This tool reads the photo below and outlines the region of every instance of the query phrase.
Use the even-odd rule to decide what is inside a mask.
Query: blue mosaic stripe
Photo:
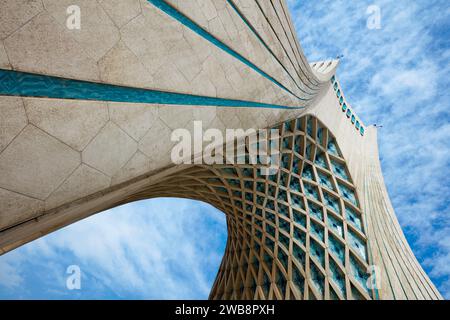
[[[236,107],[247,107],[281,109],[300,109],[305,107],[291,107],[282,105],[268,104],[249,101],[228,99],[169,92],[147,89],[92,82],[31,73],[0,69],[0,95],[63,99],[90,100],[116,102],[159,104],[176,105],[203,106]]]
[[[247,26],[251,31],[258,39],[260,42],[272,56],[280,65],[295,84],[298,89],[304,93],[309,95],[313,95],[313,93],[308,92],[301,88],[291,74],[280,60],[264,40],[259,34],[258,32],[248,20],[241,12],[234,2],[231,0],[226,0],[228,3]],[[317,91],[319,89],[313,89]]]
[[[303,101],[307,101],[308,99],[301,98],[295,94],[274,78],[262,70],[257,66],[253,63],[227,45],[205,30],[196,23],[166,2],[163,0],[146,0],[150,3],[161,10],[165,13],[178,21],[196,33],[216,46],[240,61],[264,77],[272,82],[285,91],[296,97],[298,99]]]

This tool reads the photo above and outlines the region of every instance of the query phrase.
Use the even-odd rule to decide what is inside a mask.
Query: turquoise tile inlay
[[[289,210],[287,206],[282,204],[278,203],[279,214],[280,214],[288,218],[289,218]]]
[[[309,180],[313,181],[314,180],[313,176],[313,172],[312,167],[308,164],[307,166],[306,164],[303,170],[302,177]]]
[[[366,261],[367,261],[366,246],[364,240],[361,239],[350,230],[348,230],[349,240],[348,238],[351,247]]]
[[[304,251],[301,247],[294,243],[293,246],[293,255],[301,265],[303,268],[305,267],[306,255]]]
[[[279,200],[283,201],[287,203],[288,201],[288,199],[286,191],[282,189],[280,189],[278,193],[278,200]]]
[[[265,214],[266,219],[275,225],[276,223],[276,217],[273,213],[267,212]]]
[[[342,265],[345,265],[345,248],[343,244],[339,241],[332,235],[330,234],[328,239],[329,249],[332,254],[337,258]]]
[[[290,193],[291,197],[292,205],[293,208],[297,208],[304,209],[304,204],[302,198],[292,193]]]
[[[327,146],[328,152],[336,156],[340,156],[338,149],[336,145],[336,143],[334,139],[330,139]]]
[[[361,136],[364,136],[364,129],[360,121],[358,120],[357,120],[356,116],[347,105],[345,101],[344,97],[340,89],[338,91],[338,82],[336,81],[337,82],[332,81],[333,84],[334,82],[334,89],[336,92],[336,96],[337,94],[339,104],[342,105],[342,110],[351,121],[351,123],[355,125],[356,130],[360,132]]]
[[[317,164],[321,167],[327,169],[328,169],[328,167],[325,156],[323,153],[318,153],[316,154],[315,163]]]
[[[346,289],[345,281],[345,277],[340,269],[336,263],[331,259],[330,259],[329,263],[329,267],[331,275],[331,277],[334,283],[338,288],[341,294],[345,296]]]
[[[332,165],[333,169],[333,173],[342,179],[349,181],[347,180],[349,180],[345,167],[342,165],[333,160],[331,160]]]
[[[365,130],[363,126],[361,126],[360,129],[360,133],[363,137],[365,133]]]
[[[294,228],[294,238],[298,241],[304,246],[306,246],[306,235],[303,231],[298,228]],[[294,253],[295,255],[295,252]]]
[[[313,132],[312,121],[308,119],[307,126],[307,133],[310,137],[314,138],[313,136]]]
[[[286,133],[288,133],[293,132],[291,123],[292,122],[288,121],[284,123],[284,128]]]
[[[323,137],[323,128],[319,127],[317,131],[317,139],[320,145],[321,143],[322,145]]]
[[[293,210],[293,214],[294,222],[298,223],[300,225],[306,229],[306,216],[300,212],[296,210]]]
[[[324,229],[321,225],[317,223],[312,220],[311,221],[311,233],[317,237],[320,241],[324,242]]]
[[[289,93],[298,99],[304,101],[308,100],[298,96],[274,78],[262,70],[257,66],[239,53],[224,43],[201,27],[196,23],[172,6],[163,0],[146,0],[150,3],[161,10],[165,13],[196,33],[203,38],[227,53],[243,63],[258,73],[265,78],[269,80],[285,91]]]
[[[292,176],[290,183],[290,189],[299,193],[301,193],[300,188],[300,184],[298,179],[293,177]],[[292,199],[292,194],[291,197]]]
[[[321,299],[324,293],[324,282],[325,278],[324,276],[317,267],[313,264],[311,264],[310,273],[311,271],[311,280],[314,286],[318,291],[320,293],[320,297]]]
[[[288,234],[290,234],[290,229],[291,223],[282,218],[279,218],[279,227]]]
[[[322,208],[310,201],[308,201],[309,212],[311,216],[312,216],[321,221],[323,221],[323,213]]]
[[[304,294],[304,286],[305,278],[297,268],[293,268],[293,274],[292,279],[294,284],[300,292],[302,294]]]
[[[279,231],[278,238],[280,243],[288,250],[289,250],[290,238],[282,233],[280,232]]]
[[[350,202],[354,205],[357,206],[357,202],[354,191],[349,188],[343,184],[338,182],[338,185],[342,195],[346,200]]]
[[[274,238],[275,238],[275,228],[271,225],[266,223],[266,232]]]
[[[346,211],[347,220],[355,227],[361,231],[362,231],[362,222],[360,216],[356,212],[351,209],[347,207],[346,207],[345,211]]]
[[[281,109],[298,109],[304,107],[292,107],[247,101],[186,94],[123,86],[57,77],[38,74],[29,73],[0,69],[0,95],[44,98],[67,99],[101,101],[136,103],[201,106],[242,107],[251,107]]]
[[[319,170],[317,170],[319,177],[319,181],[320,185],[325,187],[331,190],[334,190],[333,185],[331,179],[327,174],[323,173]]]
[[[361,266],[351,254],[350,256],[350,265],[352,273],[354,277],[358,282],[366,291],[369,295],[370,294],[369,290],[367,287],[367,281],[369,277],[369,274],[363,270]]]
[[[342,237],[343,237],[343,225],[341,221],[340,221],[331,214],[328,214],[327,217],[327,223],[328,227],[334,231],[337,234]]]
[[[318,201],[320,201],[319,198],[319,194],[316,186],[310,184],[305,182],[304,185],[305,194],[310,197]]]
[[[308,140],[306,147],[305,155],[307,159],[311,160],[312,151],[312,147],[310,142]]]
[[[341,214],[341,212],[338,199],[331,195],[326,192],[323,193],[324,197],[324,201],[328,209],[332,210],[337,213]]]
[[[312,240],[311,239],[310,248],[311,254],[314,258],[318,259],[317,260],[323,268],[325,265],[325,257],[324,250],[316,241]]]
[[[278,250],[278,259],[281,263],[287,272],[288,268],[288,257],[284,251],[280,248]],[[282,292],[284,292],[283,290]]]

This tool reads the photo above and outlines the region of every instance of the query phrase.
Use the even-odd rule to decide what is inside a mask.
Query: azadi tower
[[[226,251],[210,295],[214,299],[439,299],[440,295],[415,258],[398,223],[384,184],[378,156],[376,127],[365,127],[348,103],[336,77],[337,60],[308,63],[300,46],[285,2],[280,0],[1,0],[0,5],[0,254],[106,209],[133,201],[157,197],[181,197],[204,201],[223,211],[227,218],[228,238]],[[194,120],[202,121],[203,129],[214,128],[279,128],[280,166],[274,175],[262,176],[257,164],[174,164],[170,157],[172,148],[171,133],[178,128],[192,129]]]

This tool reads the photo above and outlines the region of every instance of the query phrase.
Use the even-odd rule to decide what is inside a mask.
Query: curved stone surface
[[[184,197],[208,202],[227,214],[228,236],[226,252],[209,298],[216,299],[438,299],[442,298],[415,258],[400,228],[384,184],[378,156],[376,128],[366,127],[347,102],[335,74],[339,60],[307,63],[283,0],[130,0],[122,1],[54,0],[34,1],[2,0],[0,7],[0,254],[98,212],[132,201],[161,196]],[[281,165],[275,175],[261,176],[258,165],[176,165],[170,160],[172,130],[184,127],[193,136],[194,121],[202,121],[203,129],[252,128],[280,128]],[[81,10],[81,31],[66,28],[67,5],[78,5]]]

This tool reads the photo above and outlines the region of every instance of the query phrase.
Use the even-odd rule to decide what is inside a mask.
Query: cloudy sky
[[[379,132],[380,151],[385,180],[402,227],[418,259],[444,296],[450,299],[450,218],[449,201],[450,87],[450,7],[447,0],[412,0],[356,1],[332,0],[310,1],[287,0],[304,50],[310,61],[321,60],[344,54],[338,75],[347,98],[354,109],[367,125],[375,123],[383,126]],[[155,199],[114,208],[47,236],[0,257],[0,298],[56,298],[72,299],[87,298],[104,299],[129,298],[164,299],[169,298],[202,299],[207,298],[223,254],[226,238],[226,226],[223,214],[206,204],[187,200]],[[80,291],[66,289],[67,268],[71,265],[80,266],[82,278]],[[367,8],[375,3],[381,10],[381,29],[367,28]]]

